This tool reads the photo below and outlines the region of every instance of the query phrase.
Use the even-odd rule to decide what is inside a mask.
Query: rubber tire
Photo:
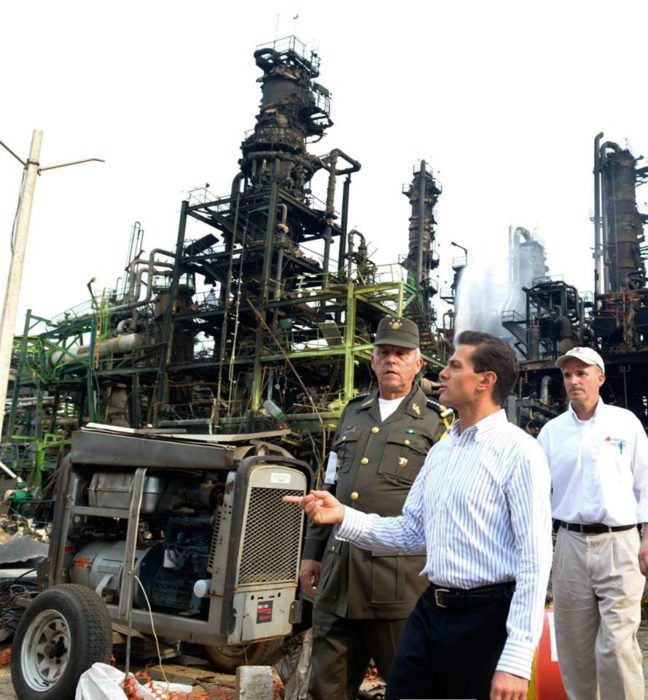
[[[205,645],[205,655],[214,669],[223,673],[234,674],[239,666],[248,665],[267,665],[275,661],[282,647],[283,639],[272,639],[239,646],[220,646]]]
[[[12,650],[11,667],[12,682],[19,700],[74,700],[79,677],[96,662],[109,662],[112,650],[112,628],[106,605],[92,589],[78,584],[63,584],[41,592],[27,608],[16,629]],[[67,662],[59,678],[49,687],[38,688],[27,682],[22,662],[23,655],[22,651],[23,645],[35,632],[34,625],[43,624],[36,619],[48,611],[54,611],[66,624],[70,639]]]

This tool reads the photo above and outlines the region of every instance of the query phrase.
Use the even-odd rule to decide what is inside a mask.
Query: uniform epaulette
[[[453,410],[441,404],[435,400],[428,397],[427,400],[427,406],[435,411],[439,414],[441,418],[447,418],[453,415]]]
[[[370,392],[367,392],[356,395],[348,401],[348,403],[356,402],[364,399],[372,393]]]

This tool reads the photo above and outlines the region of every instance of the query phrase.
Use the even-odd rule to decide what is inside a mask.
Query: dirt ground
[[[234,698],[235,677],[222,674],[218,674],[208,670],[203,666],[184,666],[165,662],[164,667],[169,681],[191,684],[191,678],[195,678],[210,698],[217,698],[221,699]],[[0,700],[17,700],[11,684],[11,674],[8,666],[0,668]],[[374,680],[364,682],[363,687],[369,697],[378,696],[383,687],[381,683]],[[158,674],[150,674],[157,680]]]
[[[639,632],[639,640],[643,653],[643,659],[644,675],[648,680],[648,615],[645,609],[644,614]],[[0,700],[16,700],[16,696],[11,685],[11,676],[9,667],[0,668]],[[177,669],[181,672],[190,670],[184,667],[181,669]],[[230,684],[233,679],[232,677],[228,677]],[[645,688],[648,692],[648,681]]]
[[[0,668],[0,700],[15,700],[16,696],[11,685],[11,676],[9,667]]]
[[[648,696],[648,612],[644,607],[644,612],[638,635],[639,643],[643,653],[643,665],[644,677],[646,680],[644,697]]]

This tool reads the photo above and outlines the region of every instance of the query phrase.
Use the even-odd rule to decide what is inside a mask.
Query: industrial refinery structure
[[[4,460],[18,469],[32,468],[34,483],[65,448],[71,430],[88,422],[167,431],[211,434],[226,442],[244,434],[277,441],[315,466],[321,465],[341,411],[351,397],[372,387],[370,359],[374,331],[384,314],[407,315],[421,327],[422,351],[433,369],[443,365],[448,343],[436,327],[432,300],[437,291],[430,273],[438,265],[433,209],[442,190],[424,161],[419,164],[405,193],[410,202],[409,242],[403,263],[379,266],[369,257],[367,237],[347,225],[352,179],[362,165],[338,147],[318,156],[311,152],[331,125],[329,91],[318,82],[320,58],[292,36],[258,48],[253,55],[261,73],[262,97],[254,128],[241,143],[240,167],[226,196],[213,197],[206,189],[195,191],[182,203],[176,245],[142,255],[143,231],[139,222],[133,226],[126,273],[117,289],[96,293],[90,285],[91,301],[52,320],[28,314],[22,336],[16,342],[3,447]],[[324,198],[315,197],[316,185]]]
[[[138,222],[133,227],[124,278],[115,290],[90,291],[90,301],[51,320],[28,315],[22,335],[16,339],[1,455],[4,462],[28,473],[35,486],[66,449],[71,431],[88,422],[161,431],[209,434],[226,444],[242,436],[277,442],[318,468],[343,408],[352,397],[373,387],[370,363],[373,335],[384,314],[407,315],[420,326],[423,352],[432,379],[446,361],[461,304],[474,303],[457,292],[469,272],[464,259],[453,261],[455,283],[440,294],[449,310],[438,320],[433,302],[438,290],[432,274],[438,264],[434,210],[442,188],[424,160],[414,168],[413,178],[403,191],[410,203],[409,229],[403,221],[403,260],[380,266],[369,255],[370,237],[347,227],[352,178],[358,176],[362,164],[338,147],[318,156],[312,153],[331,125],[329,91],[318,82],[320,57],[291,36],[257,48],[253,56],[261,72],[262,97],[254,128],[241,143],[241,158],[229,192],[218,197],[201,188],[182,202],[176,244],[142,255],[143,231]],[[543,240],[523,227],[509,229],[509,293],[494,299],[499,311],[472,327],[506,336],[519,352],[523,371],[517,394],[508,414],[531,432],[562,410],[562,384],[555,357],[577,343],[601,350],[608,366],[607,400],[629,408],[648,426],[646,379],[648,364],[648,291],[645,278],[643,228],[647,217],[638,211],[635,191],[648,174],[629,150],[601,138],[595,141],[594,244],[595,292],[584,296],[565,279],[548,276]]]
[[[641,165],[641,159],[612,141],[604,141],[602,132],[594,140],[594,254],[594,295],[582,294],[563,278],[539,277],[523,290],[526,296],[525,313],[505,312],[502,324],[515,335],[523,360],[516,414],[519,423],[534,433],[549,419],[563,410],[562,377],[553,364],[558,355],[577,345],[593,347],[603,355],[606,366],[606,381],[601,390],[604,401],[630,409],[648,428],[648,291],[646,285],[644,227],[648,218],[637,206],[637,188],[648,180],[648,167]]]

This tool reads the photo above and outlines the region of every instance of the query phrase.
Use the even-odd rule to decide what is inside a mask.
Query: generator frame
[[[124,566],[117,603],[107,603],[108,613],[113,621],[131,625],[135,630],[208,645],[239,645],[288,635],[300,617],[299,605],[295,599],[304,523],[302,515],[287,508],[283,529],[292,518],[291,528],[297,532],[290,555],[293,575],[279,582],[256,581],[241,583],[238,578],[241,561],[246,554],[249,519],[255,516],[250,511],[249,495],[251,490],[272,488],[270,472],[276,472],[278,481],[291,487],[275,490],[282,493],[306,494],[312,479],[309,465],[291,457],[281,448],[261,442],[233,447],[205,442],[190,442],[182,437],[166,438],[83,429],[73,434],[72,449],[60,472],[60,486],[56,502],[49,558],[39,581],[40,587],[47,588],[70,582],[72,558],[69,536],[73,524],[90,517],[126,520],[128,524],[125,546]],[[146,476],[150,474],[182,471],[227,472],[225,490],[217,532],[212,546],[209,613],[207,620],[134,608],[133,603],[137,581],[135,573],[142,500]],[[128,508],[85,505],[79,502],[93,472],[132,472],[133,479]],[[270,625],[251,622],[260,601],[273,601],[277,617]]]

